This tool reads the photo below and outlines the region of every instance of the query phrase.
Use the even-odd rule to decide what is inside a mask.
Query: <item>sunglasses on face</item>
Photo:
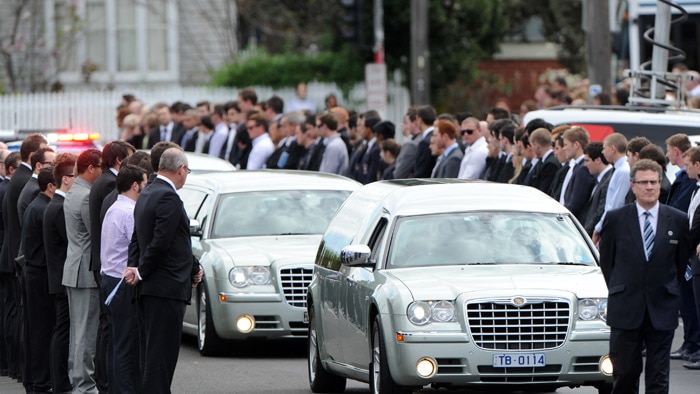
[[[461,130],[461,134],[462,136],[466,134],[471,135],[473,134],[475,130],[473,129],[464,129],[466,130]]]

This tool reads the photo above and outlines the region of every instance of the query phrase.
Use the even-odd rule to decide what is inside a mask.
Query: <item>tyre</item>
[[[197,303],[198,307],[198,347],[199,351],[202,356],[213,356],[221,354],[225,348],[225,343],[217,334],[211,316],[211,310],[208,304],[207,291],[206,285],[204,282],[199,286]]]
[[[394,382],[392,378],[388,367],[386,349],[379,316],[376,316],[372,328],[372,342],[371,346],[372,350],[370,369],[370,389],[373,394],[410,394],[412,390],[401,387]]]
[[[346,384],[346,379],[342,377],[332,374],[325,370],[320,360],[320,355],[318,347],[318,341],[313,307],[309,307],[308,349],[308,355],[307,359],[309,383],[311,391],[315,393],[341,393],[345,390]]]

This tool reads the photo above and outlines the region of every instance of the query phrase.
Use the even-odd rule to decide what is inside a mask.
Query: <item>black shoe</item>
[[[683,358],[691,363],[694,363],[700,361],[700,350],[693,353],[687,353],[685,358]]]
[[[683,367],[687,369],[696,370],[700,370],[700,361],[695,361],[697,362],[685,363],[684,362]]]
[[[687,355],[688,354],[685,349],[681,348],[680,348],[675,351],[674,351],[670,354],[670,358],[673,359],[685,359],[685,358]]]

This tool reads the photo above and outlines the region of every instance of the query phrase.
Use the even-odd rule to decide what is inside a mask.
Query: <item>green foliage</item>
[[[346,93],[355,84],[364,80],[364,63],[356,60],[352,50],[346,48],[338,53],[323,52],[315,55],[289,54],[269,55],[265,53],[256,54],[242,61],[233,63],[215,72],[212,78],[212,85],[217,86],[242,87],[247,86],[268,86],[274,88],[292,87],[301,81],[335,82]]]

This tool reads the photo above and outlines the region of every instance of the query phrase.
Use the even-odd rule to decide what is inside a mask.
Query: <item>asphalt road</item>
[[[304,340],[249,343],[237,346],[223,357],[201,357],[197,351],[195,337],[184,336],[182,343],[181,350],[172,388],[173,393],[190,394],[194,393],[295,394],[309,394],[306,366],[306,344]],[[700,371],[690,371],[683,368],[681,361],[671,360],[671,393],[683,394],[697,392],[697,385],[700,380]],[[19,394],[24,393],[22,386],[6,377],[0,377],[0,394]],[[348,380],[347,393],[369,393],[368,385]],[[598,392],[589,386],[575,389],[561,388],[555,393],[580,394],[593,394]],[[473,391],[450,391],[425,389],[419,393],[476,393]],[[674,343],[674,349],[679,343],[682,333],[679,328]]]

